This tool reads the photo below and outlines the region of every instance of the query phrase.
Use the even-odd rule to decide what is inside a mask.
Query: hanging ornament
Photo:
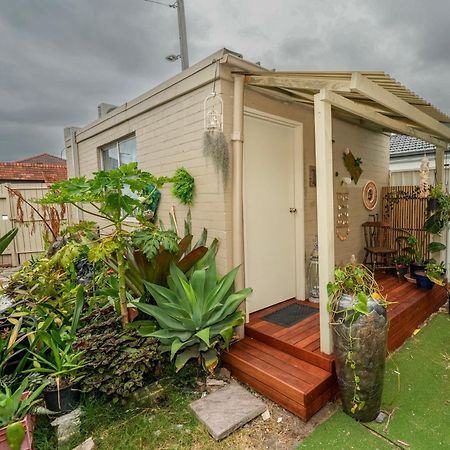
[[[427,197],[428,194],[429,184],[430,163],[428,158],[425,154],[421,160],[420,165],[419,171],[420,175],[419,183],[420,191],[420,197],[423,198]]]
[[[215,170],[220,176],[225,188],[229,173],[229,151],[227,142],[223,132],[223,101],[220,95],[215,91],[215,83],[217,72],[218,63],[217,61],[212,93],[205,98],[204,105],[204,121],[203,150],[204,156],[212,160]]]

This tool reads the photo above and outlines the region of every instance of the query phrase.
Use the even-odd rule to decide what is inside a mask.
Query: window
[[[106,171],[115,169],[122,165],[137,161],[136,160],[136,140],[135,135],[122,140],[117,141],[113,143],[109,144],[101,149],[102,167]]]
[[[102,170],[107,171],[115,169],[122,165],[137,161],[136,154],[136,139],[134,135],[130,137],[126,138],[107,145],[101,148]],[[131,197],[136,198],[139,196],[131,191],[128,186],[124,189],[123,193]]]

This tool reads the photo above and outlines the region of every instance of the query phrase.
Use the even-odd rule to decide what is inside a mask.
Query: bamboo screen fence
[[[424,223],[427,216],[427,202],[426,198],[417,198],[417,186],[391,186],[382,188],[382,207],[383,221],[389,225],[391,229],[388,235],[388,246],[391,248],[398,248],[400,253],[405,253],[400,250],[406,245],[404,242],[397,242],[398,236],[404,236],[413,235],[417,237],[418,241],[422,243],[422,251],[426,258],[429,258],[427,247],[431,240],[431,235],[423,230]],[[387,199],[389,196],[394,197],[408,197],[392,202]]]

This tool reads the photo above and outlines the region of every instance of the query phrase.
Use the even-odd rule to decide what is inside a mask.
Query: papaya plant
[[[84,177],[73,178],[53,184],[46,196],[38,202],[44,204],[66,203],[74,206],[82,211],[106,222],[105,228],[112,227],[113,231],[109,236],[99,242],[96,254],[98,258],[108,258],[113,254],[117,262],[117,274],[119,289],[119,298],[122,320],[124,325],[129,322],[126,289],[126,261],[125,254],[130,234],[124,221],[134,216],[139,222],[148,223],[148,200],[152,198],[152,192],[147,189],[151,185],[156,189],[160,189],[169,182],[173,185],[172,191],[183,204],[191,204],[194,181],[185,169],[177,171],[175,177],[158,177],[138,169],[137,163],[133,162],[109,171],[96,172],[91,180]]]
[[[239,267],[235,268],[221,278],[217,277],[215,258],[215,250],[210,249],[203,259],[198,262],[191,275],[187,276],[173,262],[170,267],[170,275],[168,279],[168,288],[145,282],[146,287],[155,300],[156,306],[136,301],[135,306],[144,313],[156,319],[160,329],[152,332],[140,331],[142,335],[156,337],[160,342],[160,352],[171,352],[171,360],[175,359],[175,367],[178,372],[191,358],[197,358],[206,371],[213,372],[218,364],[220,350],[228,348],[233,338],[234,328],[244,323],[244,313],[238,310],[239,306],[252,291],[249,287],[233,293],[234,281]]]

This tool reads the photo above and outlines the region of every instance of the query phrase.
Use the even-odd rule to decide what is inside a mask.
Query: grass
[[[103,450],[157,449],[161,448],[174,449],[190,448],[192,441],[192,433],[199,425],[188,409],[188,404],[194,397],[175,388],[167,388],[168,400],[164,404],[146,409],[128,409],[124,406],[99,400],[86,399],[83,404],[83,413],[81,427],[81,433],[72,438],[59,449],[64,450],[69,450],[82,442],[89,437],[93,436],[99,450]],[[36,450],[55,450],[57,441],[48,421],[41,419],[38,423],[34,434]]]
[[[320,426],[300,445],[299,449],[321,449],[329,447],[337,450],[360,449],[366,450],[391,448],[420,449],[450,449],[450,434],[447,427],[450,422],[450,355],[444,351],[449,349],[450,331],[450,316],[446,314],[438,314],[415,336],[409,339],[405,345],[388,360],[387,365],[382,408],[391,414],[389,423],[379,424],[374,423],[364,424],[356,422],[340,410],[326,422]]]
[[[300,445],[299,449],[367,450],[401,448],[414,450],[450,448],[450,434],[447,429],[450,422],[450,355],[445,353],[450,337],[450,315],[438,314],[416,336],[412,338],[387,361],[383,406],[384,410],[391,412],[389,424],[363,424],[356,422],[340,410],[318,428]],[[267,423],[259,418],[219,443],[214,441],[203,426],[197,422],[188,407],[189,403],[200,395],[180,386],[187,380],[177,378],[167,382],[168,401],[164,404],[146,409],[132,409],[102,401],[85,400],[80,434],[74,437],[60,449],[69,450],[93,435],[98,450],[210,450],[242,450],[267,448],[268,437],[282,439],[283,432],[287,438],[300,438],[300,424],[284,429],[284,423],[277,424],[278,411]],[[40,419],[35,431],[36,450],[53,450],[57,448],[56,439],[47,420]]]

